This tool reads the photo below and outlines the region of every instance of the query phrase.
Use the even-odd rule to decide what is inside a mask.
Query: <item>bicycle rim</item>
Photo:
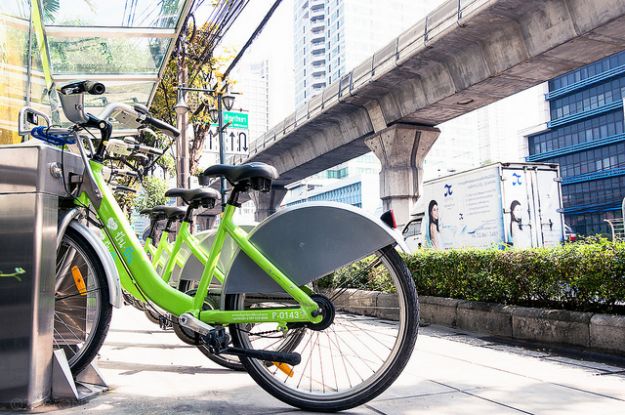
[[[321,330],[305,329],[299,342],[290,350],[299,353],[302,358],[301,363],[294,367],[273,364],[249,358],[241,359],[248,372],[260,386],[277,398],[305,410],[333,411],[348,409],[368,401],[383,392],[398,376],[410,357],[416,339],[418,324],[418,307],[414,285],[404,263],[392,247],[386,247],[370,257],[348,265],[313,283],[314,292],[324,295],[331,300],[335,313],[334,319],[328,327]],[[261,324],[248,331],[233,325],[231,332],[236,346],[246,348],[261,348],[262,343],[254,342],[254,333],[268,329],[271,324]],[[245,294],[231,296],[229,305],[236,309],[246,308]]]
[[[88,364],[95,355],[94,347],[100,349],[101,339],[96,338],[106,304],[103,304],[103,284],[97,276],[98,271],[96,265],[77,240],[66,234],[57,253],[57,271],[55,287],[54,344],[54,348],[62,348],[65,352],[71,370],[81,369]],[[81,287],[80,279],[84,282],[84,287]]]

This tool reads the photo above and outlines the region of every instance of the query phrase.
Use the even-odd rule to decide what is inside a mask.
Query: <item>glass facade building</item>
[[[621,202],[625,196],[625,137],[623,103],[625,96],[625,51],[575,70],[549,81],[549,92],[546,96],[550,110],[550,120],[547,124],[548,130],[528,136],[529,161],[560,164],[562,180],[562,192],[565,221],[577,233],[586,235],[610,233],[607,220],[621,218]]]
[[[355,182],[357,183],[352,183],[345,186],[329,190],[319,192],[302,199],[297,200],[287,203],[287,207],[306,202],[317,201],[332,201],[347,204],[358,207],[362,207],[362,182]]]

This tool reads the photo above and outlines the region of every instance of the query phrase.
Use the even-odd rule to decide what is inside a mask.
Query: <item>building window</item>
[[[530,136],[528,140],[530,154],[533,155],[574,146],[581,144],[593,142],[603,138],[619,135],[624,133],[623,116],[624,118],[623,110],[616,110],[603,115],[575,123],[543,133],[534,136]]]

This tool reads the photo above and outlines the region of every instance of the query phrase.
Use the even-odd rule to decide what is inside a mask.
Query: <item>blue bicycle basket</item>
[[[66,130],[55,129],[51,131],[49,127],[39,126],[32,129],[31,136],[37,139],[47,142],[51,144],[60,146],[70,144],[75,144],[76,140],[74,134]]]

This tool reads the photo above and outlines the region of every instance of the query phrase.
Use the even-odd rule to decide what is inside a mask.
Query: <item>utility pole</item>
[[[177,126],[180,131],[180,135],[176,143],[177,167],[177,186],[183,188],[189,188],[189,139],[187,135],[188,117],[188,111],[177,111]],[[185,62],[186,54],[186,36],[187,26],[186,22],[180,34],[178,49],[178,60],[177,64],[178,74],[178,85],[185,88],[188,76],[188,69]]]
[[[222,106],[223,90],[217,93],[218,113],[218,127],[219,149],[219,158],[220,164],[225,164],[225,144],[223,134],[223,110]],[[225,209],[226,203],[226,187],[225,178],[222,176],[220,176],[220,190],[222,206],[222,211],[226,210]]]

